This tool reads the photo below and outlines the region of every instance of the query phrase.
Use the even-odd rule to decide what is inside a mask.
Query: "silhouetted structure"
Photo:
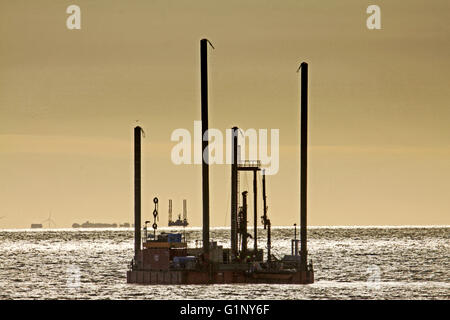
[[[237,169],[238,157],[238,128],[233,126],[232,131],[232,153],[231,176],[231,212],[230,216],[231,222],[230,221],[231,241],[231,255],[232,259],[236,258],[238,253],[237,230],[237,222],[238,200],[239,193],[238,184],[238,173]]]
[[[240,256],[248,256],[249,252],[247,248],[247,221],[244,222],[238,218],[239,213],[243,214],[245,210],[245,219],[247,219],[247,209],[240,208],[238,213],[239,179],[239,173],[242,171],[246,172],[247,171],[253,172],[253,202],[254,213],[253,218],[254,232],[253,237],[254,245],[253,250],[250,254],[254,256],[261,255],[262,253],[258,251],[257,214],[257,174],[261,169],[260,161],[256,160],[244,160],[238,159],[238,146],[239,142],[238,137],[239,128],[233,127],[231,131],[232,133],[232,153],[231,176],[231,233],[230,233],[232,261],[236,260],[241,260]],[[240,253],[237,246],[238,240],[238,232],[241,237],[241,248],[242,246],[242,239],[245,239],[245,253],[242,249]],[[240,222],[240,226],[245,223],[245,232],[237,226]],[[243,198],[247,203],[247,191],[244,191]]]
[[[266,189],[265,170],[263,170],[262,175],[262,179],[263,199],[263,210],[264,210],[262,218],[262,222],[266,231],[267,228],[267,251],[268,249],[267,255],[267,259],[269,263],[271,260],[271,223],[267,216],[268,206],[267,208]]]
[[[75,223],[71,226],[74,228],[115,228],[119,226],[115,223],[109,224],[111,223],[92,223],[88,221],[85,222],[81,224]]]
[[[189,225],[188,221],[187,220],[187,201],[185,198],[183,201],[183,217],[182,219],[181,214],[178,215],[178,219],[174,221],[172,219],[172,201],[173,200],[169,199],[169,217],[168,226],[180,226],[185,227]]]
[[[286,255],[281,260],[271,253],[271,221],[267,217],[266,180],[263,173],[263,193],[264,212],[261,220],[267,230],[268,258],[264,261],[263,250],[258,248],[257,233],[257,177],[262,168],[258,160],[241,160],[237,156],[238,151],[237,127],[233,127],[233,145],[232,146],[231,184],[231,249],[224,248],[209,239],[208,94],[207,93],[207,39],[200,40],[200,51],[201,51],[201,114],[202,114],[202,210],[203,217],[202,248],[188,247],[185,237],[183,241],[181,233],[156,235],[157,204],[154,212],[155,221],[153,225],[154,231],[152,238],[147,237],[147,222],[145,223],[145,238],[142,244],[135,242],[135,256],[127,273],[127,282],[140,284],[281,283],[287,284],[308,284],[314,282],[314,272],[311,266],[304,265],[301,259],[306,258],[306,243],[302,243],[301,259],[298,254],[298,246],[292,252],[294,254]],[[248,191],[242,191],[242,206],[237,205],[239,196],[239,171],[253,171],[254,234],[253,234],[254,246],[253,249],[248,248],[248,238],[252,237],[247,230],[248,206]],[[135,240],[140,241],[140,135],[135,132]],[[301,223],[306,232],[306,188],[301,189]],[[301,185],[306,184],[306,163],[303,158],[306,157],[306,146],[302,144],[302,172]],[[302,143],[305,138],[306,125],[303,124],[306,101],[302,97]],[[171,201],[169,206],[169,214],[171,214]],[[296,229],[294,236],[296,242]]]
[[[300,169],[301,180],[300,181],[300,211],[301,216],[300,227],[301,253],[301,270],[307,270],[307,168],[308,154],[307,150],[308,146],[308,106],[307,108],[308,100],[308,64],[304,62],[300,64],[301,80],[301,136]]]
[[[142,128],[137,125],[134,129],[134,182],[135,204],[134,202],[135,220],[134,224],[135,228],[135,263],[140,263],[141,239],[141,142]]]
[[[209,258],[209,220],[210,219],[209,210],[209,153],[207,149],[208,147],[208,69],[207,49],[209,43],[214,48],[207,38],[200,41],[201,79],[201,110],[202,132],[202,184],[203,218],[203,251],[205,262],[208,262]]]

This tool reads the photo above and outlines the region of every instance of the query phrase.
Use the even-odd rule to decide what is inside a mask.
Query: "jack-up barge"
[[[204,38],[200,41],[201,71],[201,99],[202,143],[202,191],[203,209],[202,248],[190,248],[180,233],[156,234],[156,218],[158,214],[158,198],[154,199],[155,209],[153,213],[155,220],[152,237],[147,235],[147,221],[144,230],[145,237],[141,237],[141,140],[142,130],[138,125],[134,130],[134,164],[135,174],[134,178],[135,194],[135,253],[127,274],[127,283],[155,285],[164,284],[215,284],[248,283],[297,284],[310,284],[314,282],[314,274],[312,263],[307,263],[307,133],[307,97],[308,63],[302,62],[299,68],[301,79],[301,114],[300,118],[301,134],[300,167],[301,171],[300,186],[300,239],[295,235],[291,242],[291,253],[278,260],[271,252],[271,223],[267,215],[265,174],[258,161],[238,161],[238,127],[232,127],[231,201],[231,219],[230,248],[225,248],[210,240],[209,189],[209,175],[208,152],[203,152],[208,145],[208,105],[207,48],[210,42]],[[247,233],[247,191],[239,192],[239,175],[240,171],[253,171],[254,224],[253,235]],[[257,174],[262,174],[263,211],[262,223],[267,233],[267,252],[265,260],[263,250],[258,248],[257,209]],[[247,248],[248,237],[253,237],[254,248]],[[241,207],[238,202],[239,196],[242,196]]]

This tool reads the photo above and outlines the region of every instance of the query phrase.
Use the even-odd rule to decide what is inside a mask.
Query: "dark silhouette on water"
[[[172,219],[172,201],[173,200],[169,199],[169,217],[168,226],[180,226],[185,227],[189,225],[188,221],[187,220],[187,201],[185,198],[183,201],[183,218],[181,218],[181,214],[178,215],[178,219],[174,221]]]
[[[238,137],[238,128],[233,126],[232,131],[232,153],[231,176],[231,201],[230,228],[231,236],[230,234],[231,242],[231,256],[233,260],[237,255],[238,250],[237,231],[237,219],[238,201],[239,193],[237,164],[238,160],[238,145],[237,141]]]
[[[237,157],[238,153],[238,137],[239,127],[232,127],[232,154],[231,175],[231,232],[230,236],[231,240],[232,261],[241,256],[248,256],[247,243],[248,236],[247,229],[247,219],[248,213],[245,205],[238,209],[239,185],[239,172],[253,172],[253,204],[254,212],[253,219],[254,228],[252,237],[254,242],[253,252],[250,254],[255,257],[262,254],[262,251],[258,253],[258,243],[257,222],[258,218],[257,211],[257,178],[258,174],[261,170],[261,163],[257,160],[249,160],[243,161]],[[243,203],[247,201],[247,190],[242,193],[243,199]],[[240,242],[243,249],[239,252],[237,245]],[[241,241],[237,240],[239,235]],[[240,226],[245,225],[244,229]],[[263,194],[263,199],[265,198],[265,194]],[[262,192],[266,192],[264,188]],[[241,217],[245,214],[245,218]]]
[[[301,141],[300,164],[300,231],[301,253],[301,270],[307,270],[307,166],[308,154],[307,150],[308,144],[308,71],[308,64],[304,61],[296,72],[301,71],[301,114],[300,118],[301,126]]]
[[[254,233],[253,237],[247,232],[247,190],[242,191],[243,203],[238,213],[239,171],[252,171],[253,175],[254,206],[257,206],[257,174],[261,169],[260,162],[256,160],[237,160],[237,127],[233,127],[233,160],[231,168],[232,209],[230,242],[232,247],[229,249],[209,240],[209,205],[208,128],[208,115],[207,50],[208,40],[202,38],[200,42],[201,62],[201,111],[203,140],[202,145],[202,202],[203,208],[202,248],[188,246],[185,237],[183,242],[182,233],[156,233],[156,223],[154,223],[154,232],[152,238],[147,237],[147,232],[141,248],[140,211],[141,191],[140,187],[141,143],[140,138],[141,130],[139,126],[135,128],[135,251],[135,256],[130,265],[130,269],[127,273],[127,282],[143,284],[201,284],[224,283],[252,283],[305,284],[314,283],[314,270],[301,262],[301,258],[306,258],[306,246],[302,243],[302,256],[298,255],[298,246],[293,250],[293,254],[285,255],[281,260],[270,253],[270,221],[267,216],[265,177],[263,175],[263,192],[264,208],[263,223],[268,235],[268,258],[264,261],[263,250],[257,247],[257,209],[254,210]],[[306,232],[306,190],[302,187],[301,192],[302,216],[301,220],[302,226]],[[305,119],[306,100],[302,98],[302,140],[306,137],[304,130],[308,127],[303,123]],[[249,249],[246,243],[250,236],[254,241],[254,249]],[[307,155],[306,145],[302,145],[302,161]],[[306,173],[306,163],[302,163],[302,173]],[[306,175],[302,175],[302,185],[306,183]],[[302,82],[302,94],[305,86]],[[157,204],[153,216],[157,211]]]
[[[141,136],[143,131],[140,126],[136,126],[134,130],[134,195],[135,201],[134,206],[135,216],[135,220],[134,224],[135,228],[135,259],[136,263],[140,263],[141,239],[141,176]]]
[[[203,38],[200,42],[201,77],[201,110],[202,132],[202,190],[203,212],[203,252],[206,264],[209,260],[209,221],[210,217],[209,212],[209,170],[208,130],[208,71],[207,50],[209,43],[214,50],[214,47],[209,40]]]
[[[119,226],[115,223],[109,224],[111,223],[92,223],[88,221],[85,222],[81,224],[76,223],[72,224],[72,228],[115,228]],[[126,228],[126,223],[125,226]],[[129,223],[128,226],[129,228]],[[122,224],[121,227],[123,226]]]

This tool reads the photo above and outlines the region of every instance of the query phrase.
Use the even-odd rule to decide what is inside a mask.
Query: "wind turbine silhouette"
[[[51,224],[53,224],[53,226],[56,226],[55,222],[51,219],[51,212],[49,212],[49,216],[46,220],[42,221],[42,224],[46,222],[48,222],[48,228],[51,228]]]

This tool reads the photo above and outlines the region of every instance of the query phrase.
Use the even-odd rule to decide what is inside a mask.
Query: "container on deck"
[[[141,251],[142,255],[143,269],[146,270],[169,270],[169,261],[170,257],[168,248],[148,248]]]
[[[180,233],[170,233],[167,235],[167,239],[169,243],[174,242],[181,242],[182,240],[182,234]]]
[[[188,256],[180,257],[182,256],[178,257],[174,257],[173,260],[173,261],[176,267],[181,268],[188,270],[196,269],[195,268],[195,267],[197,263],[197,258],[194,256]]]

